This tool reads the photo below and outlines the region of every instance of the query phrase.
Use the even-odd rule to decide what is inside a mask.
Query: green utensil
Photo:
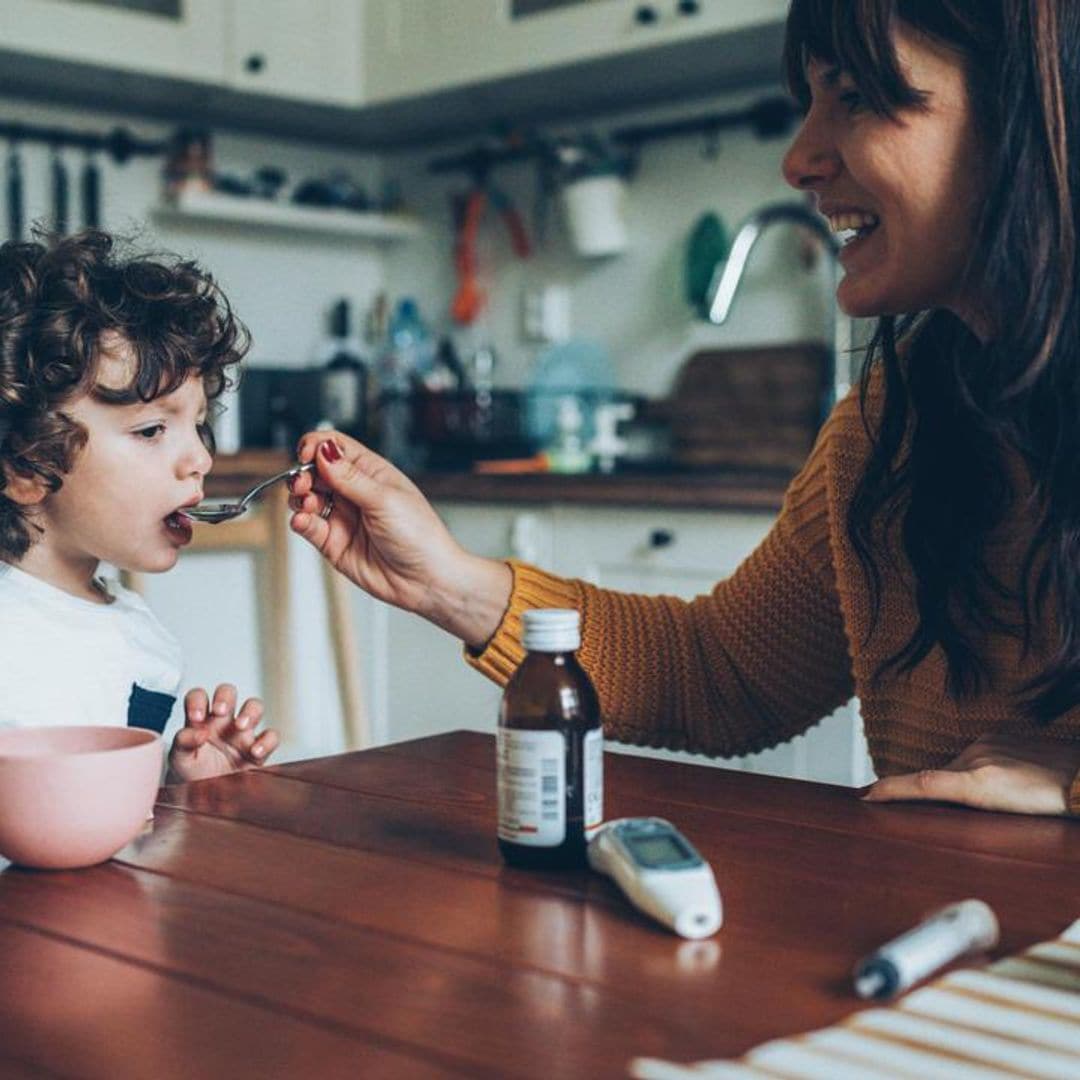
[[[685,280],[686,300],[700,318],[707,318],[709,305],[709,291],[717,265],[726,260],[730,250],[729,236],[723,222],[716,213],[710,211],[701,215],[690,232],[686,251]]]

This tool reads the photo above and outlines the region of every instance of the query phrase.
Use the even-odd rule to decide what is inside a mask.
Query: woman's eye
[[[165,425],[158,423],[146,427],[141,429],[137,429],[134,433],[137,437],[150,441],[157,438],[165,429]]]
[[[838,96],[838,100],[846,107],[849,113],[853,113],[859,110],[864,104],[864,100],[862,94],[858,91],[853,89],[841,92]]]

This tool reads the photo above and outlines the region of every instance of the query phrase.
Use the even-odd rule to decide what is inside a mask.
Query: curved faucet
[[[796,224],[810,229],[820,240],[830,259],[835,274],[840,245],[823,217],[804,204],[796,202],[780,202],[763,207],[746,220],[737,232],[726,262],[717,264],[713,277],[712,298],[709,310],[709,320],[715,324],[722,324],[728,317],[737,291],[743,277],[751,251],[762,234],[770,226],[776,223]],[[848,391],[847,380],[835,385],[840,350],[837,339],[840,324],[834,296],[832,303],[833,327],[832,355],[829,376],[829,393],[839,396]]]
[[[774,203],[762,208],[745,221],[737,233],[715,290],[709,312],[710,321],[721,325],[728,316],[737,290],[742,278],[752,249],[766,228],[777,222],[795,223],[808,228],[820,238],[829,254],[834,260],[839,250],[839,245],[824,218],[807,206],[796,202]]]

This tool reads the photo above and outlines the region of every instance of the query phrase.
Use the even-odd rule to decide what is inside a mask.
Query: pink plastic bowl
[[[107,860],[138,834],[152,809],[160,780],[163,753],[161,737],[151,731],[135,728],[95,726],[67,726],[42,728],[0,730],[0,854],[22,866],[52,869],[84,867]]]

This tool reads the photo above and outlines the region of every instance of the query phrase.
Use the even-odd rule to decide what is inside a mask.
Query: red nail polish
[[[341,450],[333,440],[326,440],[320,444],[319,449],[323,456],[328,462],[335,463],[341,459]]]

